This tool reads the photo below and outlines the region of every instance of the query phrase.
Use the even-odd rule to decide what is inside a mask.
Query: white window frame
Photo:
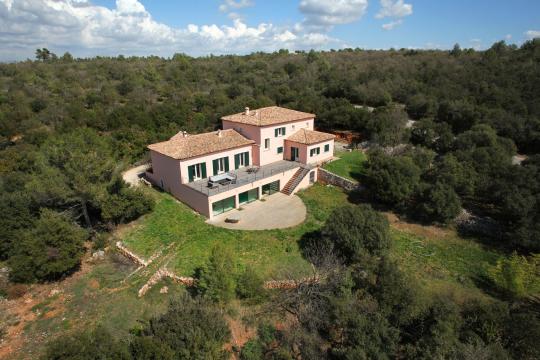
[[[218,174],[222,174],[225,173],[225,157],[224,157],[217,159],[218,161]]]
[[[317,155],[320,155],[320,147],[318,147],[310,149],[310,157],[313,157]]]
[[[265,140],[264,138],[264,150],[269,150],[270,148],[270,138],[266,138]]]
[[[239,160],[239,167],[244,167],[250,165],[248,164],[247,164],[246,160],[247,156],[245,155],[250,153],[248,152],[242,152],[244,153],[240,153]]]
[[[194,164],[193,167],[194,171],[193,172],[193,181],[200,180],[203,178],[202,175],[202,167],[203,163],[197,163],[199,164]]]
[[[285,135],[286,130],[285,129],[287,128],[283,127],[279,127],[278,129],[277,127],[277,137],[280,137]]]

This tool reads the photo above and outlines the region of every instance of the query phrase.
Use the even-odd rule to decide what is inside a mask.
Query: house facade
[[[313,130],[315,115],[274,106],[253,110],[246,108],[244,112],[222,117],[222,130],[194,135],[180,132],[167,141],[149,145],[152,167],[145,175],[153,184],[168,192],[200,213],[210,218],[279,191],[291,195],[317,181],[317,166],[333,158],[334,135]]]

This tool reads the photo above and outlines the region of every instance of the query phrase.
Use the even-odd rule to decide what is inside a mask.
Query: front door
[[[291,147],[291,161],[297,161],[299,156],[299,149],[296,147]]]

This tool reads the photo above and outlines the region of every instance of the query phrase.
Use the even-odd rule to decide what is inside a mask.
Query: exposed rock
[[[92,254],[92,259],[95,260],[103,260],[105,257],[105,252],[102,250],[98,250]]]
[[[169,289],[168,288],[167,286],[163,286],[160,290],[160,294],[167,294]]]

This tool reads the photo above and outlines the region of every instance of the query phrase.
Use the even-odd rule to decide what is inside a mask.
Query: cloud
[[[529,39],[540,38],[540,30],[529,30],[524,33],[524,35]]]
[[[281,48],[305,50],[312,48],[341,47],[341,42],[318,31],[299,28],[292,26],[277,26],[270,23],[262,23],[250,27],[238,18],[228,25],[206,24],[190,24],[183,28],[172,27],[156,21],[138,0],[116,0],[116,6],[111,9],[82,0],[0,0],[0,60],[9,61],[32,57],[36,48],[46,47],[59,54],[67,50],[76,56],[115,55],[147,55],[170,56],[176,52],[183,52],[193,55],[244,53],[256,51],[274,51]],[[246,2],[236,1],[236,5]]]
[[[379,11],[374,17],[378,19],[390,18],[395,19],[390,22],[382,25],[382,28],[387,31],[392,30],[402,24],[403,22],[402,18],[413,14],[413,5],[404,3],[404,0],[380,0],[381,7]]]
[[[228,12],[232,10],[235,10],[247,7],[253,6],[255,4],[250,0],[224,0],[222,4],[219,6],[219,10],[223,12]]]
[[[474,39],[470,39],[470,44],[471,48],[478,51],[483,49],[483,47],[482,40],[477,38],[472,38]]]
[[[505,34],[505,40],[511,40],[512,39],[512,35],[511,34],[507,34],[506,36]]]
[[[385,30],[390,31],[388,30],[392,30],[396,27],[402,24],[403,22],[403,20],[399,19],[400,20],[392,21],[389,23],[383,24],[382,27]]]
[[[305,15],[304,24],[309,27],[316,27],[328,30],[335,25],[351,23],[360,19],[366,12],[368,5],[368,0],[334,0],[330,1],[324,0],[301,0],[299,7],[300,12]]]
[[[386,18],[384,17],[400,18],[408,16],[413,13],[413,8],[411,4],[404,3],[404,0],[380,0],[381,8],[375,17],[379,19]]]

